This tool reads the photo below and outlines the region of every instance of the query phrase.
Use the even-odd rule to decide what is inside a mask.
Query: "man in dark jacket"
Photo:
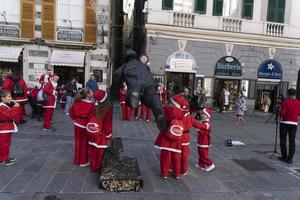
[[[66,103],[65,107],[64,112],[66,115],[69,115],[69,110],[74,101],[75,94],[77,93],[76,80],[75,78],[71,78],[71,81],[69,82],[65,85],[66,95]]]
[[[98,90],[97,80],[96,82],[94,74],[92,74],[90,75],[90,79],[88,82],[87,80],[86,87],[90,89],[94,92]]]
[[[140,101],[149,108],[151,109],[156,119],[159,130],[165,130],[166,126],[166,123],[164,119],[161,101],[160,101],[155,88],[155,81],[152,75],[148,66],[137,60],[137,53],[130,49],[126,51],[126,63],[117,69],[114,73],[117,79],[126,82],[128,86],[128,90],[126,98],[126,104],[130,107],[134,109],[138,107],[139,101]]]
[[[300,114],[300,101],[296,99],[295,94],[296,96],[296,90],[292,88],[288,90],[288,97],[282,101],[281,106],[279,112],[280,118],[281,116],[280,127],[280,144],[282,157],[277,158],[281,161],[287,162],[288,164],[292,164],[293,157],[295,152],[295,140],[297,129],[298,122],[298,118]],[[287,134],[289,138],[289,151],[287,155],[287,151],[286,144]]]

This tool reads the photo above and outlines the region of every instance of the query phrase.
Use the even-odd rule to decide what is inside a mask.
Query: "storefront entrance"
[[[229,110],[233,110],[234,108],[235,103],[238,91],[240,90],[240,80],[234,79],[215,79],[214,88],[214,104],[213,102],[214,107],[219,107],[220,97],[220,95],[224,87],[227,87],[230,93],[229,98],[229,104],[228,108],[225,109]]]
[[[194,88],[194,84],[195,74],[191,73],[186,73],[170,72],[166,72],[166,81],[168,97],[170,97],[174,95],[184,91],[184,88],[188,88],[190,94],[193,94]]]
[[[276,97],[278,96],[277,90],[278,92],[278,84],[259,83],[257,83],[257,84],[257,93],[255,103],[255,110],[264,112],[264,95],[265,95],[270,98],[271,102],[268,113],[269,112],[273,112],[275,108],[276,101]]]
[[[83,88],[84,86],[84,68],[80,67],[76,67],[60,66],[56,66],[58,65],[54,66],[54,72],[60,77],[58,83],[58,85],[61,85],[66,83],[71,80],[70,79],[74,77],[78,82],[80,85],[81,83]]]

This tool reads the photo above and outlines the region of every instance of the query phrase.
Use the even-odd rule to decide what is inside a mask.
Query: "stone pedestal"
[[[100,187],[101,187],[109,191],[119,192],[128,191],[139,191],[140,188],[143,187],[143,180],[139,168],[138,163],[136,158],[132,158],[122,155],[123,149],[121,138],[114,138],[112,143],[112,147],[107,150],[105,154],[102,166],[101,174],[100,179]]]

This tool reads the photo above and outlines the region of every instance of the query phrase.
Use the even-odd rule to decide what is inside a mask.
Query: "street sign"
[[[236,58],[229,56],[224,56],[226,57],[222,57],[216,64],[215,73],[216,76],[224,76],[235,77],[239,77],[242,75],[242,71],[241,66],[239,62]]]
[[[149,57],[147,55],[143,54],[140,56],[140,61],[145,64],[147,64],[149,61]]]
[[[83,35],[81,31],[79,30],[73,30],[63,29],[59,29],[57,32],[57,40],[69,41],[82,42],[83,40]]]
[[[0,37],[19,37],[19,27],[14,25],[0,25]]]
[[[272,59],[271,59],[264,61],[260,66],[258,70],[258,78],[271,79],[282,79],[282,75],[283,73],[281,64],[276,60]]]

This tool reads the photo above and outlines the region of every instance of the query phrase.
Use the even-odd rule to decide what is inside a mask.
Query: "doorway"
[[[188,88],[190,94],[193,94],[194,88],[194,84],[195,74],[191,73],[186,73],[170,72],[166,72],[166,82],[168,97],[174,96],[174,95],[184,91],[184,88]]]
[[[54,71],[59,77],[58,85],[62,86],[60,85],[67,83],[72,78],[76,78],[76,79],[78,82],[78,84],[82,84],[81,88],[82,87],[84,87],[84,68],[82,67],[76,67],[58,66],[54,66]]]
[[[264,95],[268,96],[269,97],[271,101],[271,105],[270,105],[268,113],[269,112],[273,112],[275,108],[277,93],[278,89],[278,85],[274,84],[270,84],[258,83],[257,86],[257,90],[255,104],[255,110],[262,111],[263,113],[264,109],[263,103],[264,101]]]
[[[229,104],[227,109],[231,111],[232,109],[233,111],[235,103],[237,96],[237,94],[240,89],[240,80],[234,79],[215,79],[214,90],[214,101],[213,106],[215,107],[219,107],[220,97],[220,95],[224,87],[227,87],[229,92],[230,92],[229,99]]]

